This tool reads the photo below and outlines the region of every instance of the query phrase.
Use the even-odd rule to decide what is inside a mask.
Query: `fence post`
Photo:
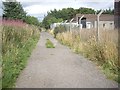
[[[74,19],[73,17],[70,21],[70,25],[69,26],[71,32],[71,25],[73,24],[71,24]]]
[[[103,10],[101,10],[99,14],[97,16],[97,26],[96,37],[98,43],[100,39],[99,28],[99,20],[100,16],[103,12]]]

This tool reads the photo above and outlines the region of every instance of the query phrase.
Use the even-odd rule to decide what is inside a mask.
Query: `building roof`
[[[85,17],[87,21],[96,21],[97,19],[97,15],[94,14],[76,14],[76,20],[78,17],[82,17],[84,15],[84,17]],[[114,15],[106,14],[101,14],[100,19],[100,21],[114,21]]]

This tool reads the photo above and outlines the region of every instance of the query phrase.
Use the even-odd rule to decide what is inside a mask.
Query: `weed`
[[[45,40],[47,40],[45,46],[46,44],[46,48],[55,48],[54,44],[48,39]]]

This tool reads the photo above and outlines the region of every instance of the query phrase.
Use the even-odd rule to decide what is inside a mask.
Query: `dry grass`
[[[120,80],[118,80],[118,70],[120,67],[120,65],[118,63],[118,31],[116,30],[104,30],[100,29],[100,40],[98,43],[96,40],[96,31],[94,30],[83,30],[77,31],[65,32],[57,34],[57,39],[63,43],[63,44],[67,45],[71,48],[72,48],[73,51],[77,53],[83,54],[83,55],[91,60],[96,62],[99,67],[100,65],[102,69],[103,68],[104,73],[109,77],[107,78],[113,79],[119,82],[120,82]]]

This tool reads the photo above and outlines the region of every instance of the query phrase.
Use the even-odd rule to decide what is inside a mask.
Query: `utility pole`
[[[97,25],[96,38],[99,43],[100,36],[99,33],[99,18],[103,12],[103,10],[101,10],[99,14],[97,16]]]

